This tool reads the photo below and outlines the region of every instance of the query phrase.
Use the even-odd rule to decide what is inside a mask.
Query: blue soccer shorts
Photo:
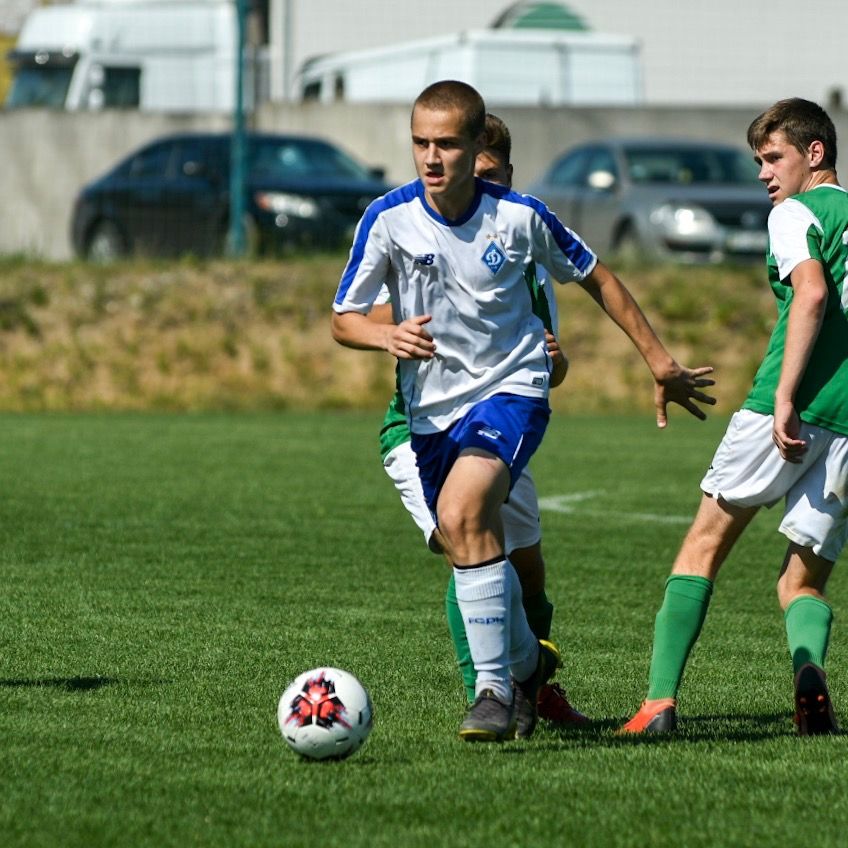
[[[510,471],[510,491],[515,484],[541,442],[550,417],[550,409],[546,398],[533,398],[507,394],[497,394],[476,404],[461,418],[456,421],[445,431],[432,434],[412,434],[412,443],[427,504],[434,513],[441,489],[461,451],[470,448],[482,449],[500,458]]]

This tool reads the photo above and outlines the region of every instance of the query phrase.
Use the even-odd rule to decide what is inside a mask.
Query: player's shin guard
[[[655,619],[655,636],[649,678],[648,700],[676,698],[683,672],[691,650],[699,636],[707,611],[713,587],[712,581],[702,577],[682,575],[673,575],[667,579],[664,602]]]
[[[462,678],[468,703],[472,703],[475,698],[475,691],[476,673],[469,646],[465,628],[456,593],[455,579],[452,574],[448,582],[445,598],[445,605],[449,630],[454,647],[458,665]]]
[[[512,694],[509,665],[510,647],[511,590],[508,583],[510,572],[515,572],[503,558],[495,561],[471,566],[454,568],[456,595],[461,613],[476,674],[476,695],[489,688],[504,703],[512,703]]]
[[[805,664],[811,663],[823,669],[828,647],[833,616],[831,608],[824,600],[810,595],[801,595],[793,600],[785,610],[784,617],[789,649],[793,664],[793,671],[796,675]]]

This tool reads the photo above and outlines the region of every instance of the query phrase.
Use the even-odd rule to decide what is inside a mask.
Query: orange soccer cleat
[[[638,712],[625,724],[617,732],[621,734],[664,733],[674,731],[677,725],[676,712],[676,699],[667,698],[643,702]]]

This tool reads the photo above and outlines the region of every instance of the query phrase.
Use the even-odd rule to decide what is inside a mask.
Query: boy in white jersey
[[[790,540],[776,586],[784,617],[794,676],[796,728],[801,735],[835,733],[837,726],[823,671],[833,613],[824,597],[826,582],[848,535],[848,290],[844,287],[848,262],[848,195],[838,184],[836,170],[836,133],[830,117],[816,104],[798,98],[780,101],[752,122],[747,139],[761,168],[759,175],[774,206],[769,218],[768,278],[778,302],[778,319],[748,399],[732,419],[701,486],[703,493],[700,508],[677,556],[656,623],[647,700],[621,731],[626,733],[665,732],[676,727],[676,697],[687,658],[702,628],[715,578],[731,548],[760,507],[786,500],[780,531]]]
[[[540,639],[549,640],[554,609],[545,591],[545,566],[541,546],[541,526],[535,485],[529,471],[525,468],[501,510],[506,556],[517,572],[522,590],[522,601],[531,631]],[[380,445],[384,468],[394,484],[405,507],[423,534],[428,547],[435,553],[444,553],[438,529],[427,505],[416,464],[402,395],[398,391],[389,404],[380,433]],[[567,374],[568,362],[554,334],[558,324],[557,304],[542,268],[531,263],[525,275],[532,297],[534,311],[544,322],[546,343],[551,360],[551,388],[559,385]],[[512,187],[511,138],[508,128],[499,117],[487,113],[485,148],[476,158],[474,174],[482,180]],[[464,623],[457,603],[454,578],[451,574],[445,597],[445,605],[450,633],[469,704],[475,700],[476,674],[468,646]],[[588,719],[572,707],[562,687],[552,682],[541,687],[537,705],[539,717],[560,725],[578,725],[587,723]],[[369,319],[388,323],[392,321],[390,304],[386,302],[374,307],[369,314]],[[387,292],[381,292],[380,301],[387,301]]]
[[[483,147],[485,106],[479,94],[464,82],[444,81],[429,86],[415,101],[411,122],[413,156],[419,179],[373,202],[361,220],[334,303],[333,336],[349,347],[387,351],[399,360],[400,380],[425,496],[435,514],[454,567],[456,589],[477,674],[476,699],[461,726],[459,736],[468,741],[498,741],[532,733],[536,723],[536,696],[559,662],[555,647],[536,640],[528,626],[517,576],[504,555],[500,507],[541,440],[549,415],[547,400],[550,371],[542,321],[533,314],[523,271],[534,260],[560,282],[579,281],[633,341],[654,374],[658,426],[665,426],[667,403],[678,402],[698,417],[705,416],[693,401],[714,402],[699,390],[711,383],[708,367],[691,371],[680,366],[665,350],[630,294],[575,234],[567,230],[540,201],[474,178],[475,159]],[[390,292],[395,325],[376,324],[366,318],[385,280]]]

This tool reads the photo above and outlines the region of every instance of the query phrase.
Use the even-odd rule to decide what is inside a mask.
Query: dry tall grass
[[[347,350],[333,343],[329,333],[330,306],[344,257],[322,256],[277,262],[129,263],[107,268],[83,264],[49,264],[10,258],[0,263],[0,408],[7,410],[156,409],[179,410],[383,407],[393,389],[393,363],[387,356]],[[685,269],[634,270],[623,275],[673,353],[686,364],[715,364],[722,407],[728,411],[742,399],[764,347],[774,309],[761,269]],[[553,407],[574,412],[650,409],[651,388],[647,370],[624,336],[577,286],[560,287],[561,338],[573,365],[567,381],[552,397]]]

